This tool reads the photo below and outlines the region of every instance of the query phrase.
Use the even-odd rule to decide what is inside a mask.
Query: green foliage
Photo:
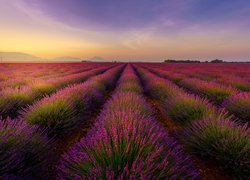
[[[201,119],[210,115],[213,113],[215,113],[214,109],[212,108],[206,100],[197,98],[192,96],[178,96],[180,97],[176,97],[171,100],[166,102],[165,107],[166,110],[169,116],[174,120],[175,120],[184,124],[197,120]]]
[[[72,105],[73,104],[69,102],[69,99],[66,99],[62,97],[63,98],[58,98],[54,100],[46,101],[42,105],[35,107],[30,111],[27,111],[24,118],[27,122],[33,124],[37,124],[41,127],[48,129],[48,134],[51,135],[59,135],[65,132],[65,129],[68,130],[73,127],[72,126],[74,121],[76,121],[74,108],[73,110]]]
[[[209,157],[214,159],[232,174],[239,177],[249,177],[250,171],[250,131],[247,125],[243,126],[238,125],[229,118],[221,116],[216,118],[213,117],[209,118],[205,118],[204,120],[192,123],[192,126],[187,129],[186,141],[193,149],[197,153],[201,155]]]

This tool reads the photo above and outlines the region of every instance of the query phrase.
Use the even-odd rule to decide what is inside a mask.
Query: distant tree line
[[[164,60],[164,62],[171,63],[202,63],[200,61],[196,60],[180,60],[166,59],[168,60]]]
[[[209,63],[224,63],[224,61],[223,60],[216,59],[214,60],[213,60]]]
[[[222,60],[217,59],[213,60],[209,61],[211,62],[208,61],[202,62],[198,60],[181,60],[167,59],[168,60],[164,60],[164,62],[169,63],[228,63]]]

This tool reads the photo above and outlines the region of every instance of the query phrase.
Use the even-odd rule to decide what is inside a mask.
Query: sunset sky
[[[108,59],[129,60],[161,60],[169,58],[176,59],[190,59],[209,60],[217,58],[227,60],[243,61],[250,60],[250,0],[0,0],[0,52],[22,52],[46,58],[53,58],[63,56],[69,56],[87,58],[98,56]]]

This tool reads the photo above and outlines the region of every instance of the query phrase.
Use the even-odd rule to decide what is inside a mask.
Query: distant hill
[[[51,59],[45,58],[43,58],[39,57],[24,53],[18,52],[0,52],[0,61],[7,62],[24,61],[32,62],[33,61],[46,61],[55,62],[59,61],[60,62],[70,62],[68,61],[75,62],[79,62],[83,61],[83,59],[76,57],[68,56],[64,56]],[[88,61],[106,61],[106,59],[102,57],[98,56],[95,56],[95,57],[85,60]]]
[[[95,57],[88,59],[91,61],[106,61],[106,59],[102,57],[96,56]]]
[[[17,52],[0,52],[0,60],[3,61],[44,61],[44,60],[46,61],[47,59],[43,59],[39,57],[23,53]]]
[[[68,56],[63,56],[65,57],[58,57],[51,60],[54,61],[72,61],[79,62],[83,60],[80,58]]]

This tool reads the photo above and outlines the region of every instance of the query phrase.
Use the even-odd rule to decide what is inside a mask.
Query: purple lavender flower
[[[189,157],[184,154],[181,148],[166,132],[157,122],[153,116],[152,110],[141,95],[133,91],[122,91],[122,84],[126,86],[126,75],[123,75],[119,83],[118,90],[105,105],[103,110],[92,129],[88,132],[87,136],[83,138],[70,149],[63,157],[59,166],[59,175],[61,178],[88,179],[137,179],[173,178],[196,178],[198,174],[190,161]],[[126,68],[125,74],[129,72]]]
[[[189,123],[196,120],[199,120],[205,117],[211,116],[212,114],[216,114],[216,111],[206,99],[202,99],[196,96],[194,96],[187,94],[182,94],[178,96],[176,96],[167,101],[166,102],[163,106],[167,113],[169,117],[170,117],[174,120],[178,121],[184,124]]]
[[[174,96],[175,96],[180,93],[183,93],[182,89],[179,88],[171,82],[165,79],[159,77],[142,68],[138,68],[138,71],[141,76],[141,77],[145,84],[145,88],[146,90],[152,97],[162,101],[163,102]]]
[[[227,100],[226,99],[222,105],[224,107],[231,113],[244,122],[246,122],[250,123],[250,93],[238,93],[233,96],[229,97]]]
[[[18,111],[26,106],[30,104],[34,101],[41,98],[45,95],[53,94],[56,90],[61,89],[71,84],[83,82],[84,81],[91,77],[91,76],[99,74],[103,72],[109,68],[107,67],[104,68],[99,68],[84,72],[63,77],[54,78],[46,80],[37,80],[33,81],[27,85],[16,88],[7,88],[1,91],[0,92],[0,115],[5,118],[8,116],[15,117],[18,115]]]
[[[235,89],[221,85],[212,81],[206,82],[208,81],[203,81],[198,79],[192,78],[187,78],[179,82],[179,85],[186,88],[191,91],[197,93],[197,94],[206,96],[207,98],[218,105],[224,101],[224,100],[237,92]]]
[[[44,131],[38,131],[37,126],[31,125],[26,124],[25,122],[18,119],[15,120],[8,119],[4,120],[0,120],[0,177],[7,178],[7,179],[16,177],[21,178],[31,178],[46,177],[48,172],[48,168],[51,151],[50,143],[52,143],[50,139],[50,141],[45,137],[43,135]]]
[[[191,126],[187,128],[186,133],[186,140],[188,144],[192,147],[195,152],[201,155],[209,157],[214,159],[232,174],[242,178],[247,176],[249,179],[250,167],[250,130],[247,124],[243,125],[240,125],[232,120],[231,118],[223,115],[216,117],[205,118],[201,121],[193,122]]]
[[[114,84],[118,77],[122,67],[119,66],[109,70],[103,74],[95,76],[84,83],[79,84],[70,86],[67,88],[63,89],[52,95],[44,98],[30,106],[22,112],[22,118],[29,123],[38,125],[42,128],[46,128],[49,136],[63,136],[71,130],[75,128],[78,124],[84,121],[88,116],[90,112],[93,112],[94,108],[98,106],[102,101],[104,95],[110,87]]]

